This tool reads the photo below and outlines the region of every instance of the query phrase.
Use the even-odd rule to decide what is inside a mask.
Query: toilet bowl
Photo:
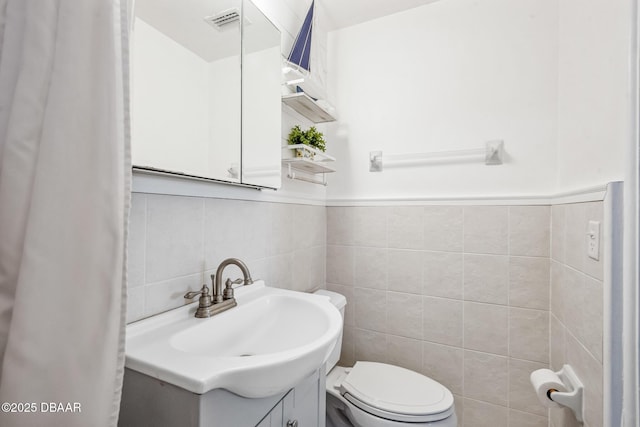
[[[326,364],[326,427],[457,427],[453,396],[447,388],[433,379],[410,370],[389,364],[359,361],[351,368],[336,366],[340,356],[342,341],[341,335]],[[319,289],[315,294],[327,296],[340,311],[344,318],[345,297],[337,293]]]

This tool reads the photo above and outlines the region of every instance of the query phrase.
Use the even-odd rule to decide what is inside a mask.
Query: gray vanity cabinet
[[[120,411],[119,427],[298,427],[325,427],[325,376],[324,367],[302,381],[294,388],[285,393],[265,398],[253,399],[242,397],[222,389],[216,389],[200,395],[129,369],[125,373]]]
[[[285,396],[263,419],[256,427],[325,427],[325,389],[324,372],[320,376],[322,380],[315,374],[307,378],[288,393]]]

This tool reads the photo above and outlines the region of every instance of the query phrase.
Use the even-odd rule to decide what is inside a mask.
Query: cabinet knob
[[[289,420],[286,425],[286,427],[298,427],[298,421],[296,420]]]

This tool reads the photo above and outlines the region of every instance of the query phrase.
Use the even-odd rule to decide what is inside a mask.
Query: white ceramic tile
[[[602,364],[592,357],[592,356],[571,334],[567,334],[567,362],[573,367],[576,374],[582,381],[584,385],[584,402],[585,422],[591,426],[599,427],[603,427],[603,369]]]
[[[137,320],[142,319],[145,315],[144,307],[145,305],[145,292],[144,287],[137,287],[133,288],[129,287],[127,291],[127,315],[126,319],[127,323],[130,323]]]
[[[508,427],[508,410],[506,407],[492,404],[476,400],[464,398],[464,427]]]
[[[327,207],[327,245],[353,245],[354,241],[354,229],[353,208],[349,207]]]
[[[132,193],[131,206],[129,220],[127,251],[127,286],[130,288],[141,286],[145,284],[145,252],[146,230],[146,195],[139,193]]]
[[[375,247],[387,247],[387,215],[388,209],[383,207],[352,207],[353,213],[352,212],[354,227],[354,243],[356,246]]]
[[[438,252],[424,252],[423,265],[423,294],[427,296],[432,296],[459,299],[463,299],[463,254]]]
[[[422,368],[422,342],[419,340],[392,335],[388,335],[387,338],[387,356],[386,356],[388,363],[418,372],[420,372]]]
[[[566,291],[565,292],[566,284],[566,278],[565,280],[566,268],[564,265],[554,261],[551,261],[550,288],[550,311],[556,316],[559,321],[564,322]]]
[[[266,238],[266,232],[268,209],[268,204],[243,202],[243,201],[219,199],[204,199],[205,212],[204,223],[204,240],[205,264],[207,269],[215,269],[225,259],[233,257],[246,261],[266,256],[265,242]]]
[[[354,282],[357,287],[380,289],[387,290],[387,276],[388,256],[387,249],[383,248],[355,247],[355,275]]]
[[[582,311],[583,331],[582,341],[587,350],[591,353],[597,361],[602,362],[603,358],[603,287],[603,283],[589,276],[584,277],[584,306]]]
[[[387,320],[387,295],[386,291],[360,288],[354,288],[355,310],[355,324],[358,328],[381,332],[387,332],[388,323]]]
[[[423,342],[423,360],[422,373],[439,382],[449,389],[453,394],[463,394],[463,360],[464,350],[458,347],[454,347],[428,342]]]
[[[405,207],[392,207],[388,208],[388,247],[402,249],[422,249],[424,245],[423,208],[415,206],[407,206]]]
[[[508,307],[496,305],[470,302],[464,302],[464,348],[502,355],[507,355],[508,351]]]
[[[315,246],[326,246],[327,242],[327,208],[324,206],[314,206],[312,211],[312,215],[310,219],[315,225],[314,230],[314,238],[311,243]]]
[[[463,301],[431,297],[423,297],[423,312],[424,330],[423,334],[424,340],[454,346],[461,347],[463,342],[462,328],[463,326]]]
[[[542,416],[516,410],[510,408],[509,413],[509,427],[548,427],[548,423],[549,421],[546,415]]]
[[[264,280],[267,286],[273,286],[268,274],[269,266],[269,258],[258,258],[260,259],[247,260],[246,264],[250,272],[251,276],[253,280]],[[205,277],[210,277],[210,274],[214,274],[215,270],[211,269],[206,272]]]
[[[510,257],[509,262],[509,305],[525,308],[544,309],[549,310],[550,274],[550,263],[548,258],[522,257]]]
[[[464,208],[464,252],[469,253],[492,254],[502,254],[506,255],[508,252],[508,207],[500,206],[470,206]]]
[[[304,292],[311,290],[311,266],[313,258],[312,257],[312,248],[304,248],[297,250],[291,254],[291,263],[289,266],[291,274],[291,289],[294,290]]]
[[[311,256],[312,258],[310,264],[310,285],[312,289],[316,289],[324,286],[326,282],[326,246],[316,246],[311,248]]]
[[[339,363],[338,361],[339,366],[350,367],[354,365],[356,361],[355,354],[355,344],[356,340],[355,329],[353,326],[345,326],[343,330],[343,339],[341,353]]]
[[[338,360],[338,366],[353,366],[356,362],[356,355],[355,351],[356,347],[356,334],[354,326],[345,326],[342,332],[342,350],[340,353],[340,360]]]
[[[584,316],[585,294],[584,290],[585,286],[585,275],[571,268],[566,268],[564,275],[564,283],[563,294],[564,300],[563,304],[564,310],[564,317],[563,322],[568,329],[573,335],[582,341],[584,334]]]
[[[580,271],[584,271],[584,267],[586,255],[586,233],[587,229],[586,204],[582,203],[570,204],[566,206],[566,218],[565,263],[570,266]]]
[[[513,206],[509,208],[509,251],[511,255],[526,256],[535,256],[548,257],[550,253],[550,210],[549,206]]]
[[[423,309],[422,298],[420,295],[391,292],[387,292],[387,332],[394,335],[403,336],[408,338],[421,339],[423,335]]]
[[[202,274],[196,274],[173,279],[156,283],[146,285],[144,288],[145,312],[145,317],[154,315],[198,300],[184,300],[184,294],[191,291],[197,291],[201,289],[202,283]]]
[[[201,272],[205,269],[203,256],[204,238],[202,230],[204,217],[204,204],[202,199],[171,196],[147,195],[147,218],[146,259],[146,283],[152,283]]]
[[[422,295],[422,274],[423,254],[421,251],[409,250],[389,249],[388,262],[388,289],[393,291],[417,294]]]
[[[233,222],[232,229],[236,230],[240,229],[240,238],[237,235],[230,237],[235,240],[240,239],[240,252],[245,262],[252,259],[263,258],[268,256],[267,243],[269,228],[269,203],[242,201],[238,201],[232,205],[233,208],[231,221]],[[205,228],[210,224],[205,222]],[[208,206],[205,202],[205,210]],[[322,232],[325,232],[323,228]]]
[[[296,205],[290,205],[290,210],[292,211],[290,227],[292,230],[292,244],[289,250],[298,250],[311,247],[317,239],[318,229],[321,229],[322,224],[314,222],[313,219],[314,206],[310,205],[294,204]]]
[[[565,262],[565,249],[566,211],[565,205],[553,205],[551,213],[551,258],[559,262]]]
[[[461,252],[463,247],[463,208],[459,206],[426,206],[424,209],[424,249],[436,251]]]
[[[510,356],[520,359],[539,362],[548,363],[549,357],[549,312],[545,310],[538,310],[515,308],[513,307],[509,309],[509,326],[510,330],[509,335],[509,348]]]
[[[491,354],[464,350],[464,383],[465,397],[480,400],[487,402],[506,406],[508,402],[508,358]]]
[[[354,269],[355,249],[351,246],[341,246],[327,245],[327,261],[326,272],[327,282],[331,283],[347,285],[354,285]]]
[[[294,289],[293,278],[293,266],[298,264],[293,257],[292,253],[286,254],[276,255],[269,258],[268,273],[270,286],[286,289]],[[231,277],[237,277],[235,275]]]
[[[557,319],[555,315],[551,314],[550,317],[550,336],[549,340],[550,350],[550,366],[552,370],[556,371],[562,368],[562,366],[566,363],[565,352],[566,331],[564,325]]]
[[[550,416],[550,423],[551,427],[590,427],[586,424],[577,421],[572,411],[566,408],[554,408],[549,410]]]
[[[293,246],[294,238],[293,240],[294,233],[300,233],[305,231],[294,228],[293,214],[294,205],[281,203],[269,203],[269,212],[267,228],[266,245],[266,250],[268,255],[280,255],[291,251]],[[244,227],[244,224],[239,225]]]
[[[547,364],[543,363],[524,361],[511,358],[509,361],[509,406],[510,408],[538,415],[546,418],[547,412],[547,408],[541,405],[533,388],[530,381],[530,374],[534,371],[539,369],[548,368]]]
[[[509,260],[507,256],[464,254],[464,300],[469,301],[483,302],[507,305],[509,296]]]
[[[387,335],[382,333],[359,329],[355,329],[355,361],[368,361],[386,363],[387,361],[386,355],[387,347]]]

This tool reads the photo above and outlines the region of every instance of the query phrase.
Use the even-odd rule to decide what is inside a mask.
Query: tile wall
[[[209,274],[214,273],[221,260],[235,256],[246,262],[254,279],[265,279],[270,286],[306,291],[322,287],[325,283],[326,207],[318,206],[242,201],[221,199],[157,195],[133,193],[130,220],[128,267],[128,322],[138,320],[184,304],[183,296],[186,291],[199,289],[204,282],[210,284]],[[225,269],[225,277],[241,277],[241,272],[234,267]]]
[[[550,348],[550,362],[553,369],[558,370],[566,363],[572,366],[585,385],[585,427],[603,427],[603,421],[603,280],[604,276],[603,261],[603,202],[559,205],[552,207],[551,283]],[[586,226],[589,220],[599,221],[601,234],[600,260],[596,261],[587,256],[587,247]],[[568,410],[552,409],[550,413],[552,427],[569,427],[580,426]]]
[[[421,372],[443,383],[454,393],[461,426],[524,427],[547,427],[547,412],[538,402],[529,383],[529,372],[549,365],[550,206],[408,206],[404,207],[327,207],[327,288],[344,294],[348,300],[342,363],[349,366],[358,359],[392,363]]]
[[[305,291],[325,286],[348,297],[342,364],[350,365],[357,360],[385,361],[419,371],[445,384],[454,393],[461,426],[547,427],[547,413],[536,400],[527,378],[532,370],[550,366],[555,370],[570,362],[586,384],[586,427],[602,427],[602,322],[603,265],[586,257],[586,224],[589,219],[603,222],[602,202],[546,206],[469,206],[329,207],[134,193],[130,220],[128,321],[138,320],[184,304],[183,293],[198,289],[224,258],[234,256],[246,261],[254,278],[262,278],[274,286]],[[575,421],[565,410],[550,411],[552,427],[574,427]],[[228,276],[241,276],[229,266]]]

